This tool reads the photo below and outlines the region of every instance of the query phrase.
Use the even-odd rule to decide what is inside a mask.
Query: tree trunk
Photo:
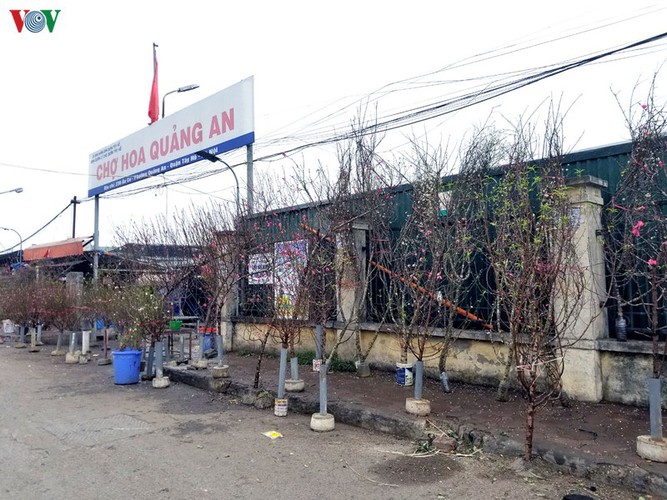
[[[361,342],[361,332],[357,323],[357,326],[355,326],[355,333],[354,335],[355,339],[355,343],[356,357],[357,361],[362,362],[364,361],[363,352]]]
[[[528,398],[526,418],[526,429],[525,440],[524,461],[530,461],[532,457],[535,409],[536,411],[535,402],[535,393],[534,384],[532,384],[528,392]]]
[[[445,393],[450,393],[451,391],[448,375],[446,371],[446,362],[448,357],[449,351],[449,344],[447,343],[440,352],[438,366],[442,388]]]
[[[510,374],[512,365],[514,360],[514,343],[510,339],[510,343],[508,347],[508,352],[506,360],[502,377],[499,384],[496,396],[496,400],[500,402],[507,402],[509,397],[508,395]]]
[[[265,347],[268,341],[271,331],[267,330],[261,342],[260,347],[261,345],[257,363],[254,377],[253,388],[258,390],[259,385],[261,369],[261,365],[265,351]]]
[[[401,332],[400,350],[400,354],[399,363],[403,364],[407,364],[408,343],[407,339],[407,335],[405,332]]]

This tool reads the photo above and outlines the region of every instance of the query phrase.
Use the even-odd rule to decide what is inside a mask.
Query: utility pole
[[[81,203],[80,201],[77,201],[77,197],[75,195],[71,201],[72,206],[73,204],[73,219],[72,234],[72,238],[76,238],[76,209],[77,205]]]
[[[254,186],[253,163],[253,142],[247,145],[246,163],[247,173],[247,197],[246,195],[247,211],[248,215],[252,215],[254,211]]]
[[[93,272],[93,281],[96,287],[97,286],[99,270],[99,194],[96,194],[94,200],[94,239]]]

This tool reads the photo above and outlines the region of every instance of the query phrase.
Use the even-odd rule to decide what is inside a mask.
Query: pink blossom
[[[659,159],[658,164],[661,168],[662,167],[664,166],[663,162],[660,160]]]
[[[643,104],[640,106],[644,109],[646,109],[647,108],[647,104]]]
[[[648,261],[648,265],[651,266],[655,266],[657,265],[657,261],[654,259],[649,259]]]
[[[639,229],[645,225],[643,221],[640,220],[634,225],[632,230],[631,232],[634,236],[639,237],[640,235]]]

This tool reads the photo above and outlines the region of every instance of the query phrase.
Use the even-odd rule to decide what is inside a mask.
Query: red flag
[[[151,120],[149,124],[151,124],[158,120],[159,116],[159,103],[158,80],[158,65],[156,55],[156,50],[157,46],[154,42],[153,46],[154,64],[154,74],[151,91],[149,104],[148,111],[148,115]]]

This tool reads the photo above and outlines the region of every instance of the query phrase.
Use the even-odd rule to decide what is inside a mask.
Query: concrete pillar
[[[596,344],[596,340],[606,337],[608,330],[606,310],[601,307],[606,295],[605,282],[605,259],[600,234],[603,201],[600,190],[607,187],[607,181],[591,176],[581,176],[568,181],[568,193],[570,197],[573,223],[578,224],[575,236],[577,252],[586,275],[583,303],[580,313],[570,332],[564,336],[564,344],[576,341],[575,345],[566,350],[564,359],[563,388],[574,400],[599,402],[603,396],[602,376],[600,356]]]
[[[232,289],[224,299],[221,309],[220,325],[219,326],[222,337],[224,351],[231,353],[234,349],[235,324],[231,319],[237,315],[238,299],[237,288],[239,284],[235,283]]]
[[[336,259],[338,269],[344,269],[344,275],[339,281],[340,290],[342,299],[339,305],[338,321],[350,321],[356,314],[361,322],[365,319],[365,304],[363,299],[366,271],[366,236],[368,229],[368,224],[357,220],[352,226],[351,234],[339,234],[335,237],[339,240]],[[347,253],[350,249],[354,252],[354,261],[350,261],[350,257]]]

